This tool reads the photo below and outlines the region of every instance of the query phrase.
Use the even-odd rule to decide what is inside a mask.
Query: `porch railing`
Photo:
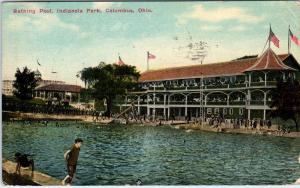
[[[227,101],[207,101],[207,103],[205,104],[210,105],[227,105]]]
[[[185,101],[170,101],[169,104],[185,104]]]
[[[246,101],[229,101],[229,105],[245,105]]]
[[[241,88],[246,87],[246,84],[244,83],[240,83],[236,84],[229,84],[229,87],[232,88]]]
[[[251,100],[250,103],[252,105],[264,105],[264,101],[262,100]]]
[[[251,86],[264,86],[265,84],[264,80],[263,82],[251,82]]]

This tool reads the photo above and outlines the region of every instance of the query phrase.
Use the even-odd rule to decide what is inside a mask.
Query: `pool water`
[[[290,184],[300,177],[300,165],[297,160],[300,150],[300,138],[286,138],[257,135],[231,134],[203,132],[198,131],[192,132],[164,127],[120,126],[122,125],[104,126],[89,123],[67,122],[49,122],[47,126],[41,123],[33,122],[29,124],[22,122],[3,122],[3,157],[13,160],[14,152],[33,154],[37,170],[62,180],[66,174],[66,163],[63,157],[64,152],[69,149],[77,137],[83,138],[84,142],[80,152],[77,169],[73,185],[134,185],[137,179],[141,179],[143,185],[218,185],[223,184],[227,185],[264,184]]]

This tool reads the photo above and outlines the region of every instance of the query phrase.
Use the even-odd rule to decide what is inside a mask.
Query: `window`
[[[232,115],[233,115],[233,109],[231,107],[229,110],[229,114]]]
[[[223,108],[223,114],[226,115],[227,113],[227,108]]]
[[[214,114],[219,114],[219,108],[215,108],[214,110]]]
[[[212,109],[211,108],[207,108],[207,114],[211,114],[212,113]]]
[[[239,115],[243,115],[243,109],[241,107],[239,110]]]

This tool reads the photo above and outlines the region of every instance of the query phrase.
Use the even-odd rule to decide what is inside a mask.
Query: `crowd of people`
[[[14,103],[4,102],[2,108],[3,106],[3,111],[16,111],[30,113],[35,113],[52,114],[61,115],[59,114],[68,115],[92,115],[93,111],[89,110],[85,110],[74,108],[70,106],[58,105],[44,105],[36,104],[18,103]]]
[[[250,120],[242,118],[230,119],[226,119],[219,117],[216,117],[212,118],[205,118],[205,122],[209,124],[208,125],[217,127],[223,125],[232,125],[232,128],[236,129],[239,128],[243,127],[246,128],[255,129],[259,126],[261,128],[265,127],[266,128],[270,129],[272,125],[272,124],[271,120],[254,119]]]

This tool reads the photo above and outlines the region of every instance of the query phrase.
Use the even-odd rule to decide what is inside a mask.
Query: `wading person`
[[[67,170],[68,174],[64,179],[62,182],[63,185],[67,184],[71,184],[75,173],[76,171],[77,162],[79,155],[81,145],[83,142],[83,140],[79,138],[77,138],[76,140],[75,138],[75,142],[72,146],[70,151],[69,149],[64,155],[65,160],[66,158],[67,164]]]

